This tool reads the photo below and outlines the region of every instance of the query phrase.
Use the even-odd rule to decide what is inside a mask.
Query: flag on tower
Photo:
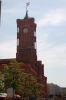
[[[30,4],[30,2],[28,2],[27,1],[26,6],[29,6]]]
[[[27,3],[26,1],[26,14],[25,18],[28,18],[28,7],[30,4],[29,0]]]

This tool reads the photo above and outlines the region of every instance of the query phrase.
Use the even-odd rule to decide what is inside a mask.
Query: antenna
[[[26,14],[25,18],[28,18],[28,7],[30,4],[29,0],[27,3],[26,1]]]

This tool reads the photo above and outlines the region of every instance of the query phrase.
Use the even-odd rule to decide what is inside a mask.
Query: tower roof
[[[24,18],[27,19],[28,17],[28,11],[27,9],[26,14]]]

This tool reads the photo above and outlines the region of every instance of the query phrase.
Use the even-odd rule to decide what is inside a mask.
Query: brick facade
[[[29,73],[35,75],[37,79],[40,84],[41,88],[41,96],[44,97],[47,95],[47,77],[44,76],[44,66],[41,61],[39,61],[37,60],[36,45],[36,25],[34,21],[34,18],[30,18],[26,17],[23,19],[17,19],[17,49],[16,58],[14,58],[18,61],[16,62],[23,62],[24,64],[23,63],[22,67],[24,70],[24,72]],[[2,66],[2,64],[8,64],[14,59],[1,59],[0,62],[0,69]]]

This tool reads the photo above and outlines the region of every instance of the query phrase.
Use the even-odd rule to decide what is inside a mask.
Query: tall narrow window
[[[19,33],[19,27],[17,27],[17,33]]]
[[[37,49],[37,45],[35,41],[34,44],[34,48]]]
[[[17,40],[17,46],[19,46],[19,37]]]
[[[36,32],[34,30],[34,35],[36,38]]]

